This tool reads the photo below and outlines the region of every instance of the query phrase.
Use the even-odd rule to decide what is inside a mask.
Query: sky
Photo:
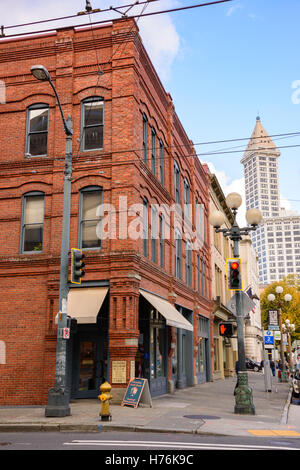
[[[170,93],[177,113],[202,162],[207,162],[218,178],[225,195],[232,191],[240,192],[244,200],[243,166],[240,162],[248,140],[207,145],[202,143],[233,139],[248,139],[254,128],[257,114],[269,135],[298,132],[300,119],[300,70],[299,35],[300,0],[233,0],[225,3],[147,17],[138,19],[138,24],[143,42],[166,91]],[[85,0],[14,0],[9,8],[1,12],[0,23],[5,26],[75,14],[85,9]],[[300,212],[300,134],[295,137],[273,138],[274,142],[278,147],[299,145],[291,148],[280,148],[279,167],[279,181],[283,207]],[[148,3],[144,13],[202,3],[206,0],[159,0]],[[30,31],[58,26],[88,23],[89,17],[85,16],[54,23],[32,26]],[[130,0],[90,0],[92,7],[101,9],[131,3]],[[120,16],[111,11],[91,15],[91,22]],[[24,27],[16,29],[5,29],[6,34],[22,33],[29,30]],[[210,155],[210,152],[232,151],[236,152]],[[134,11],[141,12],[144,6],[139,4]],[[242,205],[240,212],[245,211]]]

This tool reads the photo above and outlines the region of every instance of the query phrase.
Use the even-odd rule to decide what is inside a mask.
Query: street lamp
[[[71,179],[72,171],[72,138],[73,132],[72,125],[72,121],[70,116],[65,120],[60,101],[57,92],[47,69],[41,65],[36,65],[31,67],[31,72],[36,79],[49,82],[55,94],[59,107],[66,136],[65,153],[64,182],[64,192],[63,211],[62,232],[60,270],[59,302],[56,358],[55,387],[50,389],[48,395],[48,404],[45,409],[45,417],[62,417],[70,415],[69,399],[66,381],[66,339],[63,338],[63,329],[67,327],[67,312],[68,282],[69,252],[70,214]]]
[[[283,303],[283,299],[282,301],[281,295],[283,292],[283,287],[281,286],[276,286],[275,291],[277,295],[277,296],[272,293],[270,293],[267,297],[269,302],[275,302],[276,305],[278,309],[279,326],[281,339],[280,355],[281,359],[281,363],[282,365],[280,381],[282,382],[286,382],[288,381],[286,368],[284,357],[283,341],[283,337],[282,332],[283,334],[282,321],[282,314],[281,310]],[[292,300],[292,296],[289,294],[285,294],[284,296],[284,300],[285,302],[289,302]]]
[[[289,358],[289,364],[290,374],[294,373],[293,372],[292,350],[291,343],[291,336],[292,334],[295,330],[295,325],[290,323],[290,319],[286,319],[282,326],[283,333],[286,333],[288,338]],[[288,295],[290,294],[285,294]]]
[[[239,367],[235,397],[235,414],[255,414],[255,409],[253,404],[252,391],[248,384],[248,377],[246,365],[244,338],[244,323],[242,307],[242,295],[241,291],[237,290],[235,295],[236,299],[236,316],[237,328],[238,350],[238,357]],[[257,209],[249,209],[246,214],[246,219],[249,225],[243,228],[239,227],[236,220],[238,209],[242,202],[241,196],[237,193],[230,193],[226,198],[226,202],[228,206],[232,211],[234,216],[234,223],[230,229],[220,229],[225,221],[225,215],[220,211],[216,211],[212,212],[209,219],[210,223],[214,228],[216,233],[221,232],[227,237],[234,241],[234,257],[239,258],[239,240],[241,240],[243,235],[249,235],[249,231],[255,231],[262,219],[262,213]]]

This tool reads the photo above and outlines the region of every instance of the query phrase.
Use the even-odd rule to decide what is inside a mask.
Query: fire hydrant
[[[109,401],[113,398],[111,394],[110,395],[111,386],[106,380],[100,387],[100,391],[102,392],[98,397],[101,401],[102,402],[101,406],[101,410],[99,414],[100,417],[101,415],[101,420],[104,421],[110,421],[112,418],[109,408]]]

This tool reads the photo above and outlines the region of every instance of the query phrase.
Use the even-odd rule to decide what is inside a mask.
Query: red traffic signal
[[[234,335],[234,326],[232,322],[223,322],[219,324],[219,332],[220,336],[231,337]]]
[[[242,266],[241,261],[238,257],[233,259],[228,259],[227,262],[227,270],[228,286],[228,290],[242,290]]]

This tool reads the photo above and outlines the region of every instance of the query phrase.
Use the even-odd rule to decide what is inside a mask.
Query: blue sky
[[[171,94],[178,115],[188,135],[195,144],[207,141],[250,137],[258,114],[269,135],[300,131],[300,66],[299,35],[300,0],[234,0],[227,3],[140,19],[138,23],[143,41],[167,91]],[[1,13],[1,24],[10,25],[22,22],[74,14],[85,8],[85,0],[15,0],[8,10]],[[300,147],[281,149],[279,161],[280,190],[287,208],[300,211]],[[211,162],[225,193],[232,190],[243,190],[243,168],[240,162],[243,152],[214,156],[202,155],[200,160]],[[149,4],[146,11],[198,4],[201,0],[160,0]],[[198,153],[227,149],[243,149],[247,141],[206,146],[195,145]],[[111,5],[117,6],[131,1],[113,0],[90,0],[94,8],[104,8]],[[300,145],[300,137],[273,140],[278,146]],[[102,19],[99,14],[92,16],[93,21]],[[75,24],[70,20],[64,24]]]

